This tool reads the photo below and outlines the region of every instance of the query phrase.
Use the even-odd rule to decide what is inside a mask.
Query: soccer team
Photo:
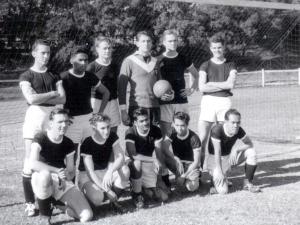
[[[46,67],[50,57],[50,46],[45,40],[37,39],[32,47],[33,66],[20,76],[20,87],[28,105],[23,127],[23,135],[26,151],[22,176],[27,216],[33,216],[37,213],[36,200],[41,218],[49,222],[53,207],[60,208],[70,216],[84,222],[93,219],[93,209],[108,200],[114,210],[121,212],[127,211],[118,201],[126,188],[130,187],[133,205],[138,209],[145,207],[150,202],[167,202],[172,189],[169,177],[169,170],[175,175],[175,184],[193,192],[198,189],[202,170],[208,170],[211,177],[211,193],[226,194],[231,183],[227,178],[230,168],[245,162],[245,173],[244,188],[252,192],[260,192],[259,188],[252,183],[257,164],[255,150],[251,140],[240,126],[241,116],[237,110],[231,108],[231,96],[237,74],[235,64],[226,60],[224,56],[224,42],[219,35],[212,36],[208,43],[213,57],[201,65],[199,73],[189,58],[177,52],[178,36],[174,30],[166,30],[161,37],[165,51],[158,57],[151,56],[152,38],[146,31],[137,32],[135,43],[138,50],[124,59],[120,69],[112,57],[112,40],[101,36],[95,38],[94,45],[97,56],[95,61],[88,63],[88,52],[81,48],[74,49],[70,58],[71,68],[59,75],[53,73]],[[201,109],[198,127],[199,136],[188,128],[190,119],[188,112],[188,97],[196,90],[202,91]],[[166,80],[172,85],[172,91],[166,93],[159,99],[153,94],[153,85],[160,79]],[[124,150],[117,134],[118,126],[122,123],[129,127],[125,134]],[[186,87],[184,75],[187,70],[193,77],[190,87]],[[232,147],[239,138],[245,144],[238,149]],[[128,84],[130,85],[129,101],[127,97]]]

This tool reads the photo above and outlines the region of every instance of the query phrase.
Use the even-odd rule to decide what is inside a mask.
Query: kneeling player
[[[31,145],[31,154],[30,156],[31,168],[34,172],[32,176],[32,188],[38,200],[39,210],[41,215],[50,218],[51,214],[51,207],[52,197],[66,204],[66,213],[71,216],[78,219],[83,223],[92,219],[93,214],[89,204],[82,193],[77,189],[71,181],[74,176],[74,158],[75,148],[73,142],[64,135],[68,126],[69,122],[68,112],[63,109],[55,109],[50,113],[49,120],[49,128],[47,131],[36,134]]]
[[[133,112],[134,125],[126,131],[125,140],[126,144],[126,148],[128,155],[131,160],[129,164],[130,171],[131,175],[132,189],[132,195],[134,203],[137,209],[144,207],[144,199],[142,195],[142,188],[143,186],[146,195],[151,200],[166,201],[168,196],[156,188],[157,179],[157,175],[155,171],[156,167],[153,156],[154,150],[156,155],[158,164],[162,162],[162,154],[161,150],[162,140],[163,140],[160,128],[150,124],[150,117],[147,110],[142,108],[138,108]]]
[[[79,168],[80,172],[79,177],[79,186],[80,188],[93,205],[98,206],[103,203],[105,195],[110,199],[114,208],[119,211],[123,211],[121,207],[117,202],[117,199],[129,183],[129,168],[124,163],[124,154],[120,146],[118,137],[116,133],[110,131],[110,119],[108,116],[98,113],[99,114],[94,114],[91,120],[91,124],[94,131],[93,135],[85,139],[81,146],[81,153],[82,159]]]
[[[190,118],[188,114],[184,112],[176,112],[173,117],[173,126],[174,128],[171,133],[165,138],[164,143],[164,147],[167,151],[171,147],[173,154],[171,154],[171,158],[166,158],[166,164],[174,164],[177,170],[176,175],[176,180],[179,185],[183,185],[190,191],[194,191],[198,189],[199,185],[199,180],[200,170],[199,172],[200,163],[201,143],[199,137],[192,130],[188,129],[188,126]]]
[[[260,188],[256,186],[252,183],[255,171],[257,166],[256,153],[251,140],[246,134],[244,130],[240,127],[241,117],[240,113],[236,109],[231,109],[226,112],[225,117],[225,123],[214,126],[211,132],[211,136],[208,147],[209,152],[208,159],[208,168],[212,176],[215,189],[213,188],[210,190],[216,191],[221,194],[225,194],[228,193],[228,184],[230,184],[227,179],[227,174],[230,170],[232,166],[236,166],[246,161],[245,170],[246,178],[244,181],[244,189],[248,190],[255,193],[260,191]],[[232,148],[236,142],[238,138],[245,144],[241,148],[237,149]]]

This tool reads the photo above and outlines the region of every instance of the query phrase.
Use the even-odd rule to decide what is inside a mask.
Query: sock
[[[251,182],[253,181],[255,171],[257,167],[257,165],[253,165],[245,164],[245,174],[248,181]]]
[[[24,192],[25,198],[26,203],[33,203],[35,202],[35,198],[31,183],[31,175],[27,175],[23,174],[22,177],[23,188]]]
[[[40,215],[47,216],[51,216],[52,212],[51,208],[52,198],[53,197],[48,197],[50,198],[42,199],[38,199],[37,197],[37,200],[39,208]]]
[[[118,187],[114,186],[112,188],[113,192],[114,191],[118,198],[119,198],[124,191],[125,190]]]
[[[132,187],[132,191],[135,193],[141,193],[142,191],[142,179],[140,178],[138,179],[131,179]]]
[[[169,178],[169,174],[167,175],[163,175],[162,178],[163,182],[165,183],[167,187],[170,187],[171,185]]]

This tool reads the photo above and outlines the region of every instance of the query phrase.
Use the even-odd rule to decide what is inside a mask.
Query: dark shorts
[[[140,108],[146,109],[148,111],[148,115],[150,115],[150,120],[152,125],[159,126],[160,118],[160,108],[158,107],[151,108],[147,108],[136,106],[130,106],[128,112],[128,114],[130,118],[130,126],[134,125],[133,124],[134,119],[133,118],[133,113],[135,109]]]

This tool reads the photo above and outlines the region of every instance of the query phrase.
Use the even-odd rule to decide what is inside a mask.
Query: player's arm
[[[137,154],[136,150],[135,143],[133,140],[129,139],[125,139],[127,153],[129,158],[132,160],[134,160],[134,158]]]
[[[104,190],[102,183],[102,182],[98,177],[95,172],[94,167],[93,158],[92,160],[92,155],[84,155],[82,154],[84,165],[88,175],[94,184],[95,183],[100,189]]]
[[[75,174],[75,162],[74,158],[75,154],[75,151],[74,151],[70,153],[66,156],[65,160],[66,168],[66,174],[67,180],[72,180],[74,178]]]
[[[246,149],[252,148],[254,147],[253,143],[249,136],[245,135],[241,140],[242,141],[244,145],[242,146],[238,149],[237,148],[238,153],[240,151],[248,150]]]
[[[182,177],[186,178],[191,172],[198,168],[199,168],[200,163],[201,149],[199,148],[197,149],[193,149],[194,160],[193,161],[190,165],[187,170],[182,176]]]
[[[110,94],[109,90],[102,84],[101,83],[100,81],[95,87],[96,91],[102,94],[103,98],[102,99],[101,105],[99,111],[101,113],[103,112],[109,100]]]
[[[235,84],[237,73],[237,72],[234,68],[232,71],[231,69],[229,76],[226,81],[222,82],[208,82],[207,84],[212,86],[220,88],[224,90],[228,90],[233,89]]]
[[[192,76],[193,80],[193,82],[191,86],[192,91],[196,90],[197,91],[199,90],[198,86],[199,78],[199,74],[197,70],[193,64],[191,66],[187,68],[187,69]]]
[[[224,180],[224,175],[222,170],[221,157],[221,144],[220,140],[216,139],[212,137],[213,138],[211,138],[214,149],[215,163],[216,168],[215,169],[213,176],[214,176],[214,180],[217,186],[218,185]]]
[[[158,163],[158,164],[161,168],[162,166],[165,167],[166,167],[164,161],[164,157],[162,151],[162,146],[163,138],[160,139],[155,141],[155,152]]]
[[[199,73],[199,88],[201,92],[214,92],[221,91],[222,89],[218,87],[212,86],[214,85],[209,85],[207,81],[207,73],[204,71],[200,70]]]
[[[62,84],[62,80],[61,80],[56,83],[56,87],[58,95],[57,97],[49,99],[46,103],[56,105],[61,104],[65,104],[66,100],[65,90],[64,89]]]
[[[20,83],[20,87],[25,98],[29,104],[33,105],[45,103],[50,99],[58,97],[59,95],[58,91],[52,91],[38,94],[32,87],[30,83],[26,81],[21,81]]]

